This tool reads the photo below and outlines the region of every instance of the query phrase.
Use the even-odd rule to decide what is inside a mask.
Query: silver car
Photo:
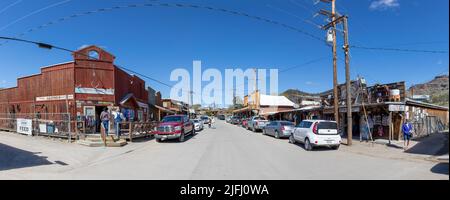
[[[202,120],[197,119],[193,119],[191,120],[194,125],[195,132],[196,131],[200,131],[204,129],[204,125]]]
[[[294,123],[287,121],[271,121],[270,123],[266,125],[263,129],[263,134],[266,135],[271,135],[278,139],[281,138],[286,138],[290,137],[294,130],[295,125],[294,124]]]

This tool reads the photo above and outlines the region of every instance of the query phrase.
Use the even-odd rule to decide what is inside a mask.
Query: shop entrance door
[[[96,132],[99,133],[101,132],[101,122],[102,124],[100,116],[103,111],[108,107],[104,106],[95,106],[96,118],[96,119],[98,123],[96,125]]]

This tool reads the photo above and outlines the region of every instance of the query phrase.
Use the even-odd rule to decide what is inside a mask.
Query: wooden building
[[[89,46],[79,50],[73,54],[73,61],[47,66],[41,68],[41,73],[24,77],[18,78],[16,87],[4,89],[0,90],[0,113],[5,113],[13,116],[31,114],[38,118],[42,117],[51,118],[60,113],[70,113],[71,119],[86,120],[94,121],[99,119],[100,112],[107,108],[111,109],[120,109],[125,113],[128,120],[139,121],[145,121],[147,117],[148,107],[148,94],[145,88],[145,81],[134,75],[129,74],[114,64],[115,57],[106,51],[96,46]],[[99,126],[96,128],[98,132]]]

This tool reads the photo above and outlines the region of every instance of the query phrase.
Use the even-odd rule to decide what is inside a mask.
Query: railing
[[[74,138],[77,136],[71,130],[70,123],[73,127],[73,121],[67,113],[19,113],[0,113],[0,130],[15,132],[18,132],[19,126],[23,126],[22,129],[29,129],[29,134],[37,136],[48,136],[66,138]],[[24,124],[19,125],[20,122],[24,122]]]
[[[130,141],[131,143],[134,139],[152,136],[154,131],[157,126],[158,122],[122,122],[120,123],[119,124],[119,129],[121,137],[126,139]]]

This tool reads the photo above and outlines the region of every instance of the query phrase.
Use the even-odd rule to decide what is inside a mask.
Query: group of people
[[[105,133],[108,137],[109,131],[109,127],[110,119],[112,118],[114,122],[115,134],[119,139],[120,136],[120,128],[119,126],[120,122],[125,121],[126,118],[120,110],[120,109],[113,110],[111,114],[113,115],[111,116],[107,108],[106,108],[100,113],[101,124],[103,127],[105,131]]]

